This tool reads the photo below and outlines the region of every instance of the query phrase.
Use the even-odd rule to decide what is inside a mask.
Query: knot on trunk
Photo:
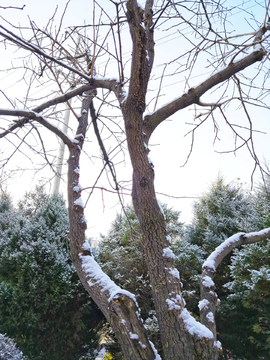
[[[148,185],[149,181],[146,177],[142,177],[139,183],[140,185],[140,186],[144,187]]]

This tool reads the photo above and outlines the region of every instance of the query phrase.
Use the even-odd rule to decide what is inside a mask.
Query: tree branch
[[[215,288],[215,284],[213,280],[216,269],[223,260],[233,249],[242,245],[250,244],[262,241],[268,239],[270,236],[270,228],[268,228],[257,232],[247,233],[238,233],[232,236],[226,240],[214,250],[203,264],[203,268],[201,280],[201,300],[199,304],[201,320],[202,325],[203,324],[211,330],[216,338],[216,328],[214,316],[215,316],[216,308],[219,304],[218,297],[214,290]]]
[[[96,79],[92,78],[94,79],[90,79],[89,84],[86,84],[78,88],[59,96],[48,101],[36,107],[31,110],[19,110],[13,109],[9,110],[5,109],[0,109],[0,115],[17,116],[24,116],[24,118],[19,120],[14,123],[6,130],[0,134],[0,138],[2,138],[16,129],[23,126],[28,123],[29,119],[33,119],[37,120],[37,114],[50,107],[62,103],[66,102],[72,98],[83,94],[84,92],[98,88],[104,88],[114,92],[120,103],[125,99],[125,93],[121,86],[116,79]],[[27,115],[23,115],[24,112]]]
[[[23,120],[25,119],[29,120],[30,119],[38,121],[38,122],[58,136],[59,136],[66,145],[70,146],[74,145],[74,141],[65,134],[64,132],[44,118],[43,116],[33,111],[29,110],[7,109],[0,109],[0,115],[13,116],[21,116],[25,118],[21,120],[19,120],[13,127],[13,131],[14,129],[16,124],[18,125],[15,127],[19,127],[23,125]],[[11,132],[10,128],[9,130],[4,131],[4,133],[0,134],[0,138],[4,137],[6,134]]]
[[[6,33],[0,31],[0,36],[1,36],[20,47],[44,58],[45,59],[49,60],[74,73],[87,80],[87,82],[90,78],[90,77],[82,72],[66,64],[52,56],[48,55],[37,46],[33,44],[32,44],[28,41],[24,40],[18,36],[1,25],[0,24],[0,28],[6,32]]]
[[[147,43],[149,44],[151,43],[147,42],[146,31],[143,25],[142,25],[144,13],[141,7],[138,5],[136,0],[127,0],[127,18],[128,22],[133,45],[132,54],[131,73],[129,91],[127,100],[132,102],[135,98],[140,111],[142,114],[145,110],[145,96],[146,92],[151,69],[149,70]],[[151,5],[151,0],[146,3]],[[150,8],[148,12],[150,14],[151,10]],[[150,25],[151,23],[151,16],[150,18]],[[149,27],[148,32],[151,31]]]
[[[166,105],[165,105],[150,115],[146,115],[144,119],[144,131],[149,139],[151,135],[155,129],[159,124],[178,111],[189,106],[193,104],[200,104],[200,97],[215,86],[228,79],[235,74],[243,70],[258,61],[261,61],[265,54],[264,48],[254,51],[242,59],[236,62],[232,62],[224,69],[214,74],[195,88],[190,88],[188,92]]]

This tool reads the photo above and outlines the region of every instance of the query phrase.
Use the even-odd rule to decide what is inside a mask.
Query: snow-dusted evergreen
[[[232,183],[226,184],[224,178],[220,176],[218,176],[217,180],[212,183],[207,192],[206,192],[194,203],[192,224],[187,227],[185,237],[191,244],[196,244],[209,254],[219,245],[230,236],[241,231],[249,232],[253,230],[250,225],[252,216],[254,215],[254,211],[251,205],[251,199],[238,184]]]
[[[13,340],[2,334],[0,334],[0,359],[3,360],[26,360],[26,359],[23,355],[23,354],[17,347]]]
[[[230,281],[225,285],[225,289],[228,293],[228,297],[222,301],[219,312],[220,320],[219,322],[222,334],[222,340],[225,352],[231,350],[234,359],[244,358],[245,359],[268,359],[270,352],[270,288],[270,239],[265,241],[249,245],[234,250],[229,268],[231,277]],[[254,231],[270,226],[270,198],[269,194],[270,186],[269,178],[267,177],[264,182],[257,186],[252,196],[253,216],[250,220]],[[236,345],[235,341],[236,336],[239,340]]]
[[[185,227],[178,221],[179,213],[162,205],[168,224],[168,231],[175,260],[176,268],[181,277],[183,295],[187,303],[187,307],[195,315],[199,315],[199,308],[207,307],[209,302],[205,299],[200,301],[200,286],[202,267],[208,255],[226,240],[237,238],[240,231],[256,231],[263,226],[267,226],[270,216],[270,198],[264,186],[259,186],[252,195],[243,190],[239,185],[232,183],[227,185],[223,178],[219,177],[209,188],[207,193],[202,195],[194,204],[194,212],[193,223]],[[236,360],[245,359],[263,359],[264,354],[269,350],[269,339],[268,332],[269,326],[270,262],[270,241],[248,245],[234,251],[217,269],[214,280],[217,291],[221,304],[217,311],[216,316],[220,325],[218,328],[219,336],[223,343],[224,355]],[[158,326],[150,291],[146,265],[144,261],[145,254],[141,245],[141,233],[138,221],[131,206],[127,207],[126,214],[118,214],[111,227],[109,234],[101,239],[98,257],[102,267],[116,283],[134,293],[138,294],[137,298],[142,310],[145,326],[154,342],[158,344],[160,340]],[[209,286],[215,285],[210,277],[208,278]],[[214,315],[209,311],[208,318],[213,320]],[[234,341],[237,337],[241,339],[240,343]],[[170,306],[174,305],[168,300]],[[203,281],[207,281],[206,276]]]
[[[15,339],[21,350],[31,359],[39,360],[52,358],[56,360],[74,360],[75,355],[79,355],[86,343],[90,344],[93,337],[93,329],[91,321],[92,304],[80,282],[69,255],[69,225],[67,213],[63,199],[57,196],[49,197],[41,191],[37,191],[26,195],[19,204],[18,209],[14,208],[9,197],[4,193],[0,199],[0,331]]]

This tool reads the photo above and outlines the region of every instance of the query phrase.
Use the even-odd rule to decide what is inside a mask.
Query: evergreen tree
[[[235,250],[231,258],[230,273],[232,280],[226,284],[226,288],[229,293],[228,298],[222,302],[220,310],[220,327],[221,337],[225,350],[230,349],[231,355],[236,359],[260,360],[269,358],[270,354],[270,271],[270,240],[244,247]],[[269,177],[266,177],[265,182],[258,185],[252,197],[253,212],[254,216],[250,219],[254,231],[260,230],[262,226],[270,227],[270,195],[269,197],[270,184]],[[240,340],[236,346],[235,340],[236,336]]]
[[[29,358],[34,360],[57,359],[73,360],[83,351],[82,346],[86,344],[90,344],[94,336],[92,322],[93,311],[97,312],[93,306],[79,280],[68,253],[68,231],[69,227],[67,213],[64,202],[60,197],[54,196],[50,198],[41,192],[33,194],[27,194],[25,199],[19,204],[19,210],[14,209],[10,200],[5,194],[0,200],[0,331],[15,339],[20,348]]]
[[[270,176],[266,175],[263,182],[259,183],[255,190],[255,193],[253,197],[253,205],[255,212],[256,216],[253,219],[253,227],[257,230],[270,227]]]
[[[168,232],[171,236],[176,268],[180,272],[184,296],[189,308],[195,315],[198,313],[199,289],[202,265],[207,257],[216,247],[233,234],[242,231],[246,232],[255,231],[270,222],[270,197],[265,196],[266,187],[259,186],[256,192],[253,196],[244,192],[241,187],[233,183],[227,185],[222,177],[218,177],[205,194],[195,202],[193,223],[185,227],[178,221],[179,213],[163,206]],[[217,311],[219,337],[222,341],[224,350],[224,359],[231,358],[237,360],[259,360],[268,358],[270,341],[269,334],[269,314],[270,246],[268,242],[246,246],[236,250],[218,267],[215,279],[218,294],[221,299],[221,305]],[[129,290],[138,294],[138,303],[143,305],[145,325],[155,343],[159,343],[158,326],[153,306],[142,243],[142,236],[139,225],[132,206],[126,208],[126,215],[118,214],[107,237],[102,237],[98,253],[98,258],[102,267],[116,283]]]
[[[21,351],[16,347],[16,345],[13,340],[7,337],[2,334],[0,334],[0,359],[3,360],[24,360],[26,359],[23,355]]]
[[[261,359],[269,353],[269,296],[269,280],[268,276],[269,252],[269,243],[259,243],[233,251],[234,255],[229,255],[218,268],[215,277],[216,288],[221,301],[221,305],[216,313],[219,337],[223,345],[224,354],[223,358],[242,359]],[[185,244],[185,250],[180,254],[185,265],[185,257],[191,253],[199,266],[194,266],[193,279],[200,277],[201,269],[198,261],[200,257],[195,257],[196,252],[191,252],[192,246],[198,246],[201,252],[197,252],[204,259],[219,245],[229,237],[238,232],[246,232],[255,231],[268,226],[270,217],[270,199],[267,187],[260,185],[253,196],[245,194],[241,188],[233,183],[227,185],[222,177],[218,177],[206,193],[195,202],[194,209],[193,223],[187,226],[181,247]],[[199,301],[198,283],[192,281],[188,284],[194,305]],[[196,312],[195,306],[192,311]]]
[[[125,289],[137,294],[137,300],[139,304],[143,304],[142,310],[143,312],[142,316],[146,318],[153,307],[152,299],[143,244],[142,235],[139,223],[134,211],[133,206],[126,206],[124,214],[117,214],[116,218],[113,222],[107,236],[102,236],[98,252],[98,258],[104,271],[119,285]],[[183,230],[183,224],[179,222],[179,212],[172,210],[163,204],[162,207],[166,220],[168,235],[174,240],[182,234]]]
[[[194,203],[193,212],[193,218],[192,225],[188,226],[186,230],[185,237],[191,244],[198,244],[208,255],[227,238],[240,231],[250,231],[250,220],[254,212],[251,203],[250,197],[246,195],[240,186],[234,183],[226,184],[224,178],[220,176],[218,176],[217,180],[212,183],[208,191],[199,198],[199,200]]]
[[[270,241],[268,240],[263,243],[253,244],[250,246],[244,246],[240,249],[235,250],[230,267],[232,279],[234,279],[225,286],[229,292],[229,296],[222,301],[220,309],[220,336],[224,344],[225,352],[229,349],[234,359],[239,359],[256,360],[269,358],[270,354]],[[236,336],[239,341],[235,342]]]

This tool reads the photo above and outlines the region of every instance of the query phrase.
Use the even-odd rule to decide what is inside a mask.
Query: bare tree
[[[203,266],[201,288],[202,299],[200,303],[201,322],[196,321],[186,308],[181,292],[180,277],[174,266],[174,255],[170,247],[170,239],[167,235],[164,216],[157,200],[154,184],[154,166],[149,157],[149,141],[158,126],[178,111],[193,106],[195,110],[195,121],[190,132],[193,140],[195,132],[206,121],[213,121],[215,139],[219,136],[218,114],[222,117],[231,130],[235,140],[234,151],[246,145],[254,161],[254,169],[258,168],[263,171],[256,153],[253,140],[252,106],[266,108],[268,70],[264,63],[268,60],[269,41],[268,36],[268,12],[269,2],[263,5],[262,19],[251,18],[253,28],[249,34],[236,34],[228,28],[230,9],[219,1],[177,1],[145,0],[143,8],[136,0],[110,1],[110,14],[101,2],[93,0],[93,21],[91,25],[74,26],[61,33],[62,17],[58,29],[53,31],[52,18],[43,30],[33,22],[25,29],[0,26],[0,34],[6,47],[10,43],[20,51],[27,87],[26,95],[19,102],[5,94],[11,108],[0,110],[2,120],[0,139],[6,139],[14,145],[14,151],[1,162],[2,167],[21,150],[27,156],[30,150],[39,154],[51,169],[55,171],[54,159],[46,149],[46,143],[52,140],[43,134],[43,128],[63,141],[69,150],[68,169],[68,193],[70,232],[70,247],[74,264],[84,286],[112,326],[126,359],[159,359],[154,346],[148,340],[134,295],[116,286],[100,268],[93,258],[84,234],[87,227],[81,195],[80,174],[81,156],[92,156],[88,152],[88,139],[92,124],[96,138],[100,147],[103,164],[102,171],[107,167],[113,189],[118,195],[120,200],[124,186],[118,178],[112,158],[113,153],[106,148],[106,135],[115,141],[114,151],[124,153],[123,139],[124,135],[133,170],[132,199],[142,230],[148,269],[162,341],[164,360],[189,359],[216,360],[222,350],[216,334],[215,315],[217,297],[213,280],[216,268],[225,256],[236,246],[263,240],[270,235],[270,229],[250,234],[237,234],[226,241],[207,259]],[[162,71],[156,75],[152,72],[155,59],[155,34],[160,29],[167,31],[175,29],[177,54],[173,59],[167,54]],[[186,79],[175,99],[158,108],[163,85],[166,79],[177,82]],[[245,115],[248,126],[231,122],[226,113],[229,103],[237,102]],[[76,119],[70,127],[71,136],[60,129],[62,103],[67,103]],[[201,59],[206,60],[212,72],[198,86],[189,87],[190,79],[201,71]],[[33,86],[51,86],[48,100],[31,98],[30,93]],[[152,81],[158,82],[155,95],[151,97],[147,92]],[[201,98],[209,93],[213,100],[209,103]],[[40,145],[38,149],[32,143],[33,139]],[[77,105],[72,106],[69,102],[72,98]],[[252,72],[242,72],[249,67]],[[147,114],[147,110],[152,107],[153,111]],[[107,77],[110,72],[115,78]],[[80,112],[76,107],[80,102]]]

